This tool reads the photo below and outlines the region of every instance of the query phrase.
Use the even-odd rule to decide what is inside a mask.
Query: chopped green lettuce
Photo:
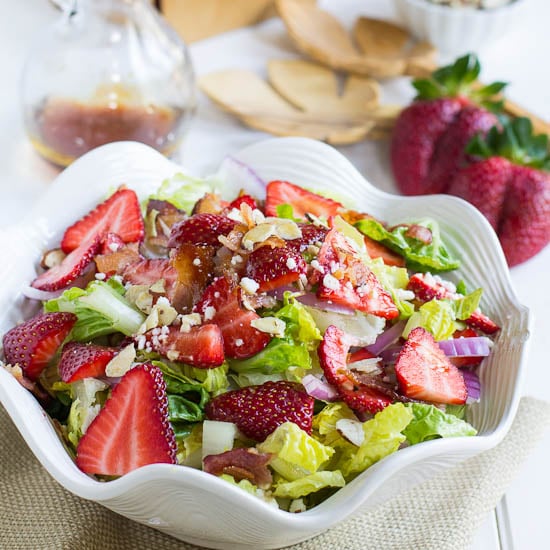
[[[253,372],[270,376],[277,373],[282,373],[291,368],[297,368],[303,370],[309,370],[312,366],[312,358],[309,352],[315,350],[322,337],[314,319],[305,307],[295,299],[291,292],[286,292],[283,301],[283,305],[279,310],[266,312],[269,316],[273,316],[285,322],[285,333],[283,338],[273,338],[265,348],[257,354],[247,359],[230,361],[231,369],[236,372],[249,374]]]
[[[164,180],[156,192],[148,198],[168,201],[178,208],[188,213],[191,213],[196,202],[200,199],[207,193],[213,192],[213,187],[211,183],[206,180],[189,176],[182,173],[178,173],[173,176]]]
[[[99,412],[106,399],[107,393],[109,387],[105,382],[92,378],[85,378],[71,384],[71,391],[73,400],[70,410],[67,422],[67,437],[71,444],[76,448],[80,439]]]
[[[93,281],[89,283],[85,290],[76,287],[65,290],[60,297],[47,301],[44,305],[45,312],[55,312],[59,311],[75,313],[78,319],[71,332],[71,340],[88,341],[97,337],[118,332],[128,335],[135,334],[145,319],[144,315],[130,304],[124,297],[124,287],[112,279],[105,281]]]
[[[226,474],[222,474],[219,478],[236,486],[254,496],[266,502],[276,508],[280,508],[279,507],[276,500],[269,494],[252,483],[248,479],[243,479],[238,482],[230,475]]]
[[[317,472],[321,466],[329,460],[334,453],[334,449],[324,445],[309,435],[295,424],[289,421],[278,426],[276,430],[269,435],[264,442],[258,444],[256,448],[262,453],[271,453],[275,455],[270,464],[274,470],[287,480],[295,480],[311,474]]]
[[[454,332],[463,328],[463,324],[458,321],[468,319],[477,308],[481,297],[482,289],[478,289],[467,296],[454,300],[432,300],[422,305],[409,319],[403,332],[403,336],[407,337],[409,333],[412,329],[421,326],[431,333],[436,341],[446,340],[452,338]]]
[[[319,440],[324,444],[334,448],[341,447],[347,447],[350,445],[346,439],[342,437],[335,424],[341,419],[358,420],[353,411],[344,402],[335,402],[326,405],[318,414],[314,416],[312,425],[314,432]]]
[[[371,419],[363,423],[364,440],[354,453],[342,455],[339,465],[346,479],[352,478],[383,458],[398,450],[405,437],[402,432],[414,417],[412,411],[402,403],[395,403],[388,406],[378,413]]]
[[[453,270],[459,268],[460,262],[452,258],[441,237],[438,224],[434,220],[426,219],[417,221],[416,225],[427,227],[432,233],[432,242],[427,244],[406,234],[409,229],[407,225],[399,225],[388,231],[377,219],[361,219],[355,223],[355,227],[364,234],[373,239],[380,242],[404,257],[409,268],[414,271],[421,272],[429,271],[436,272]]]
[[[470,424],[454,415],[446,413],[431,404],[411,403],[406,406],[412,411],[413,417],[411,421],[403,432],[410,444],[414,444],[433,439],[447,437],[475,436],[477,432]]]
[[[296,499],[310,494],[326,487],[343,487],[346,483],[342,474],[339,470],[331,471],[319,471],[296,480],[288,481],[279,481],[276,485],[273,493],[275,497],[288,498]]]
[[[187,429],[183,431],[179,432],[175,430],[177,444],[178,448],[176,458],[178,464],[200,469],[202,468],[202,434],[203,430],[202,423],[190,424],[186,425],[192,429]]]

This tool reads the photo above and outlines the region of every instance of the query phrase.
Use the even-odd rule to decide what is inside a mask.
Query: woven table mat
[[[314,539],[291,547],[296,550],[458,550],[468,548],[487,515],[497,504],[524,461],[550,424],[550,403],[531,398],[523,398],[509,434],[498,446],[438,475],[379,507],[359,514]],[[69,493],[53,480],[30,451],[3,408],[0,408],[0,435],[2,439],[0,450],[0,550],[133,550],[137,549],[172,550],[193,550],[197,548],[122,517],[95,503],[81,499]]]

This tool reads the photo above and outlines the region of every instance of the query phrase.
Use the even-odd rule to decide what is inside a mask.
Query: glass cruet
[[[56,4],[62,8],[62,18],[41,35],[30,52],[24,67],[21,85],[25,126],[30,140],[41,156],[63,167],[91,149],[112,141],[133,140],[145,143],[170,156],[178,149],[196,105],[196,89],[192,65],[186,46],[148,0],[57,0]]]

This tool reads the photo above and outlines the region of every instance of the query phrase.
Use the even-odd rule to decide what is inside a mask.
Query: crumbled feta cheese
[[[334,277],[334,276],[330,274],[326,274],[323,278],[323,285],[329,289],[334,290],[338,290],[340,286],[339,280]]]
[[[292,270],[296,269],[297,265],[297,264],[294,258],[290,257],[289,257],[286,262],[286,265],[288,269]]]
[[[208,306],[205,308],[204,315],[204,320],[207,321],[213,319],[216,313],[216,309],[212,306]]]
[[[324,270],[317,259],[313,259],[310,264],[313,269],[321,273],[324,273]]]
[[[192,263],[193,263],[194,266],[199,266],[201,265],[201,261],[200,258],[195,258]]]
[[[414,300],[415,296],[414,292],[409,290],[403,289],[397,289],[395,290],[396,296],[399,300],[406,301]]]
[[[96,273],[95,275],[95,279],[98,280],[102,281],[106,279],[106,274],[104,273]]]
[[[240,223],[244,223],[244,220],[240,210],[241,209],[233,208],[232,209],[227,215],[227,217],[231,219]]]
[[[289,508],[289,512],[292,513],[299,513],[304,512],[308,509],[307,508],[302,498],[298,498],[291,501]]]
[[[246,277],[243,277],[240,282],[239,285],[246,293],[251,294],[255,294],[259,288],[259,284],[254,280],[250,278]]]
[[[241,339],[236,339],[235,342],[234,341],[236,347],[239,347],[243,345],[244,343],[245,342]]]
[[[120,246],[119,243],[113,242],[111,243],[109,243],[108,247],[112,252],[116,252],[118,251]]]
[[[231,258],[231,265],[234,266],[235,266],[242,263],[243,261],[242,255],[236,254]]]

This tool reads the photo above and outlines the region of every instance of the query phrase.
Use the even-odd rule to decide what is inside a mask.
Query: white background
[[[58,171],[37,156],[24,135],[20,105],[19,80],[26,53],[43,28],[53,22],[58,15],[46,0],[0,0],[0,227],[16,223],[36,199],[45,192]],[[484,81],[509,80],[508,96],[550,121],[550,71],[548,67],[550,4],[547,0],[525,0],[529,10],[524,19],[520,20],[512,32],[481,52]],[[550,442],[550,431],[537,450],[529,459],[507,493],[504,506],[499,509],[498,533],[494,514],[488,517],[474,544],[475,550],[499,548],[542,550],[550,547],[547,538],[549,479],[547,467]],[[222,68],[250,68],[264,74],[267,59],[297,56],[280,22],[274,19],[255,28],[237,31],[195,44],[190,48],[198,75]],[[535,318],[523,394],[550,400],[550,362],[548,358],[550,295],[550,246],[540,254],[523,265],[513,268],[512,277],[520,300],[530,308]],[[185,166],[198,173],[212,172],[222,157],[266,136],[244,128],[201,97],[199,111],[186,141],[177,156]],[[340,148],[369,180],[386,191],[395,192],[387,160],[387,144],[362,143]],[[378,0],[320,0],[320,4],[335,13],[346,24],[350,24],[358,14],[394,17],[392,1]],[[398,79],[385,86],[383,100],[404,103],[413,95],[406,79]]]

